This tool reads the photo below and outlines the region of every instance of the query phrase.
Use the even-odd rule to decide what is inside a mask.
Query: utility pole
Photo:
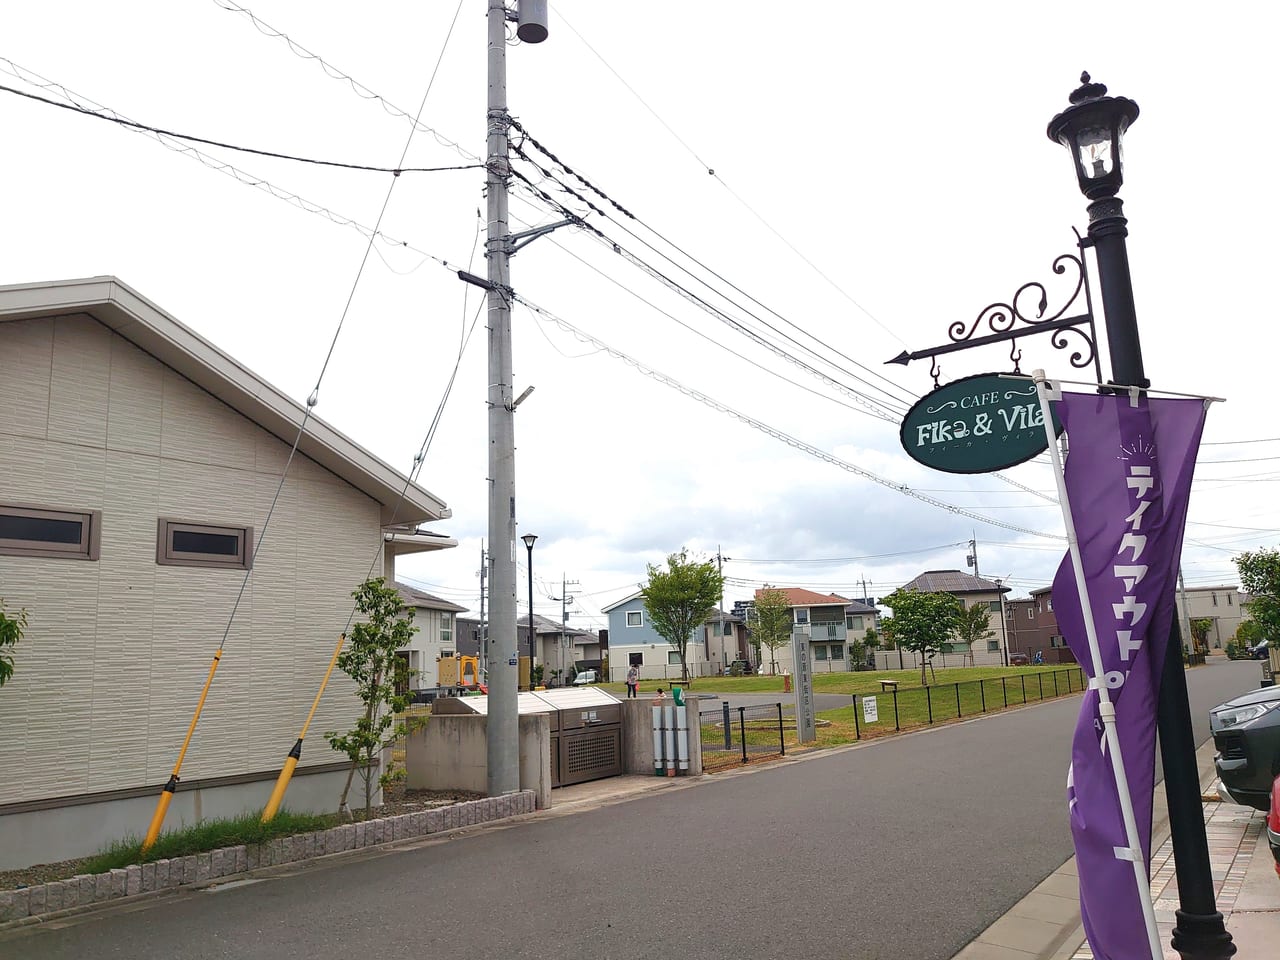
[[[575,598],[567,593],[567,586],[579,586],[581,581],[567,581],[566,574],[562,573],[562,589],[560,597],[551,597],[552,601],[559,600],[562,604],[562,627],[559,644],[559,671],[561,679],[565,676],[564,649],[568,645],[567,626],[568,615],[567,605],[573,602]]]
[[[1186,632],[1186,636],[1190,638],[1192,652],[1195,652],[1195,644],[1194,633],[1192,629],[1192,621],[1190,616],[1189,605],[1183,576],[1183,572],[1180,565],[1178,573],[1178,591],[1180,595],[1182,611],[1182,619],[1185,624]]]
[[[717,550],[717,561],[718,573],[720,573],[722,585],[720,593],[720,601],[718,606],[720,643],[721,650],[720,671],[723,676],[725,668],[724,615],[724,600],[722,564],[724,558],[721,556],[719,544]]]
[[[975,578],[980,578],[977,550],[976,547],[976,535],[968,541],[970,552],[966,559],[967,565],[973,568]]]
[[[488,519],[492,625],[487,736],[487,786],[490,797],[518,792],[520,785],[517,694],[518,644],[516,625],[516,537],[514,427],[515,400],[512,386],[510,254],[514,251],[508,223],[509,137],[510,118],[506,100],[507,19],[519,19],[518,35],[524,42],[537,43],[546,39],[546,0],[519,0],[520,14],[509,13],[504,0],[488,0],[487,27],[487,130],[486,167],[487,233],[486,242],[487,280],[459,273],[464,282],[479,284],[487,290],[488,361],[487,374],[489,497]]]

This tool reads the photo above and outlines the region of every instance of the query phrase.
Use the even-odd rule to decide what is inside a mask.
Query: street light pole
[[[534,687],[534,669],[536,661],[536,634],[534,624],[533,601],[533,585],[532,552],[538,535],[526,534],[521,538],[526,546],[528,553],[528,595],[529,603],[528,624],[530,657],[529,676],[529,690]]]
[[[1104,84],[1091,83],[1087,73],[1081,75],[1082,85],[1070,95],[1071,106],[1049,122],[1048,137],[1070,150],[1081,190],[1089,200],[1088,243],[1095,249],[1111,363],[1112,383],[1124,387],[1149,387],[1143,365],[1126,245],[1127,225],[1118,191],[1123,181],[1121,138],[1138,115],[1138,104],[1125,98],[1107,97]],[[1159,692],[1157,722],[1180,902],[1171,944],[1187,960],[1224,960],[1237,952],[1216,904],[1209,859],[1179,628],[1175,618],[1171,626]]]
[[[1001,628],[1003,655],[1003,662],[1006,667],[1009,665],[1009,656],[1007,626],[1005,616],[1003,578],[995,578],[994,582],[998,585],[999,614],[1001,624]]]

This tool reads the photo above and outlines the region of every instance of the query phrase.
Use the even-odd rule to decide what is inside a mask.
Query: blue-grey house
[[[608,616],[609,632],[609,680],[619,682],[624,680],[631,664],[639,665],[643,680],[665,679],[678,680],[682,676],[678,651],[652,627],[642,592],[637,592],[601,610]],[[706,676],[715,673],[715,666],[709,662],[704,630],[700,624],[691,634],[686,650],[687,665],[690,676]]]

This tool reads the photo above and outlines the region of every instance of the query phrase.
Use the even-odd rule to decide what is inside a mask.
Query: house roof
[[[598,636],[590,632],[568,626],[552,619],[534,614],[534,625],[535,633],[539,635],[553,634],[572,637],[579,636],[591,638],[592,642],[598,642]],[[527,637],[528,621],[528,614],[517,619],[517,626],[524,628]]]
[[[275,388],[114,276],[103,276],[54,282],[0,286],[0,322],[42,319],[75,314],[90,316],[287,444],[292,445],[308,409]],[[312,414],[297,446],[300,452],[382,505],[382,523],[415,523],[449,518],[452,512],[441,499],[412,483],[402,474]]]
[[[765,589],[775,589],[786,597],[791,607],[833,605],[848,606],[850,599],[833,594],[821,594],[802,588],[764,588],[755,590],[755,597],[757,601]]]
[[[878,613],[878,608],[872,605],[869,605],[856,600],[852,600],[847,603],[845,609],[847,613],[857,614]]]
[[[723,618],[724,621],[741,623],[746,621],[744,617],[736,613],[715,608],[708,616],[705,621],[707,623],[718,622]]]
[[[643,597],[643,590],[638,590],[607,606],[601,607],[602,613],[607,613],[624,605],[639,597]]]
[[[971,593],[1009,592],[1010,588],[986,579],[970,575],[957,570],[937,570],[924,572],[905,585],[902,589],[922,592],[959,594]]]
[[[456,604],[397,581],[392,583],[406,604],[417,608],[459,612],[465,612],[468,608]]]

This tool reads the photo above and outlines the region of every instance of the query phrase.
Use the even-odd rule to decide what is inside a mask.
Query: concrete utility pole
[[[722,564],[724,559],[721,555],[719,545],[717,551],[717,562],[718,572],[721,576],[722,580],[722,586],[720,594],[720,601],[718,606],[719,618],[719,628],[721,653],[720,666],[720,671],[723,675],[726,665],[725,661],[724,622],[724,602],[723,581]]]
[[[569,642],[567,631],[568,614],[566,606],[574,601],[574,597],[567,594],[567,587],[571,585],[576,586],[580,585],[580,580],[568,581],[566,574],[562,572],[562,590],[559,598],[562,604],[562,627],[559,646],[559,674],[562,682],[565,675],[564,650]]]
[[[488,459],[490,488],[488,525],[491,554],[491,621],[488,725],[487,784],[491,797],[515,792],[519,789],[518,721],[516,692],[518,655],[516,629],[516,537],[514,447],[507,183],[510,175],[508,130],[510,121],[506,101],[506,7],[503,0],[489,0],[487,42],[487,234],[486,247],[488,290]]]

